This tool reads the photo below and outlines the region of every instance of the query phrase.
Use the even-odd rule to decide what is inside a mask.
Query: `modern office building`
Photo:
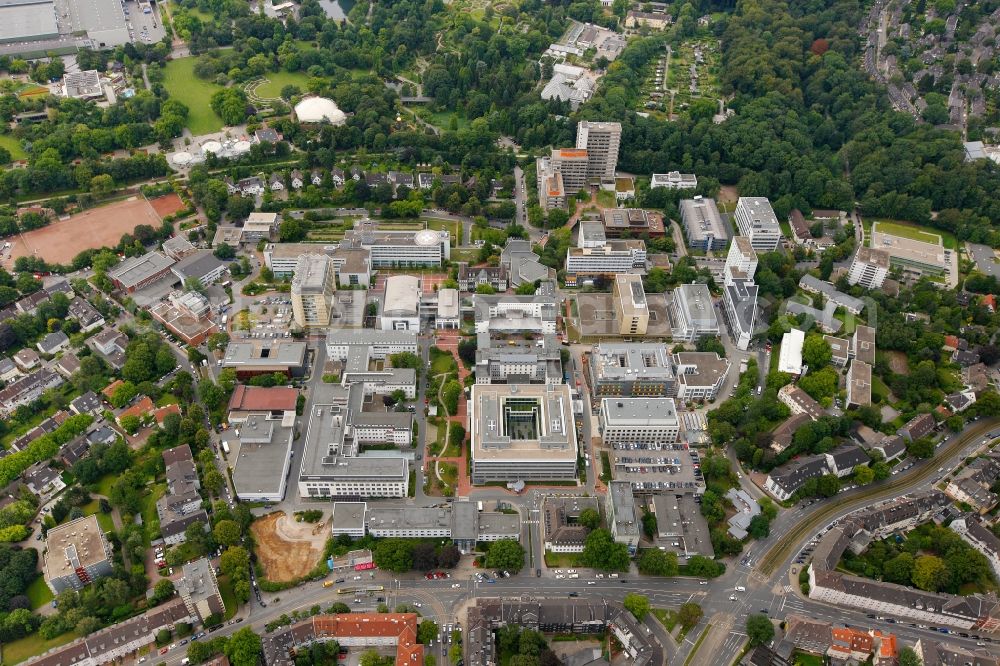
[[[223,441],[229,450],[230,463],[233,467],[232,478],[237,497],[243,501],[281,502],[284,498],[290,471],[293,439],[295,434],[295,413],[282,412],[279,416],[269,412],[248,415],[240,426],[223,432]]]
[[[665,344],[657,342],[627,343],[614,342],[602,342],[594,348],[590,361],[591,384],[595,396],[656,397],[672,396],[677,394],[677,382]]]
[[[252,212],[246,219],[242,228],[241,242],[251,244],[255,244],[262,240],[269,240],[277,234],[279,228],[280,220],[277,213],[269,212]]]
[[[571,247],[567,250],[566,267],[566,286],[575,286],[583,280],[604,277],[609,279],[620,273],[645,274],[647,253],[645,242],[640,239],[607,241],[604,246],[593,248],[581,248]]]
[[[649,309],[643,285],[641,276],[630,274],[617,274],[613,288],[613,301],[619,329],[619,334],[626,336],[633,335],[642,336],[646,334],[649,321]]]
[[[603,122],[579,121],[577,128],[576,148],[587,151],[587,175],[590,180],[613,182],[617,165],[622,129],[621,124],[617,122]]]
[[[226,271],[226,264],[215,256],[212,250],[197,250],[177,261],[171,268],[171,271],[183,286],[192,280],[204,286],[210,285],[220,278]]]
[[[48,530],[46,534],[46,547],[44,567],[45,581],[55,595],[69,589],[80,589],[98,578],[111,574],[113,570],[112,559],[112,549],[99,525],[95,514],[76,519]]]
[[[301,328],[329,327],[336,285],[335,271],[329,257],[323,254],[304,254],[299,257],[291,286],[291,302],[294,320]]]
[[[605,443],[617,448],[622,445],[639,444],[647,445],[651,449],[660,449],[665,444],[671,444],[677,441],[680,429],[674,398],[620,398],[604,398],[601,403],[600,418],[602,437]]]
[[[183,576],[176,584],[177,591],[189,613],[203,621],[210,616],[215,615],[221,619],[226,610],[219,588],[215,572],[215,568],[209,560],[205,557],[183,564]]]
[[[905,277],[918,278],[924,275],[944,277],[942,284],[950,288],[957,286],[957,252],[946,248],[940,235],[924,232],[911,234],[917,238],[897,234],[891,226],[884,225],[876,221],[872,226],[870,233],[871,238],[870,247],[884,251],[889,255],[890,265],[898,267]]]
[[[420,331],[419,306],[422,292],[419,278],[411,275],[392,275],[386,279],[385,295],[381,315],[381,331]]]
[[[450,259],[450,236],[448,230],[438,230],[426,229],[414,231],[388,230],[379,229],[376,223],[369,220],[360,220],[354,228],[346,233],[342,247],[353,248],[367,248],[370,252],[370,268],[416,267],[427,266],[440,267],[443,260]]]
[[[780,225],[768,199],[764,197],[740,197],[734,215],[740,233],[750,239],[753,249],[759,252],[770,252],[776,250],[781,239]]]
[[[666,346],[662,343],[614,343],[602,342],[594,348],[590,361],[591,385],[595,396],[652,397],[663,397],[676,395],[677,389],[676,378]]]
[[[632,237],[647,235],[651,238],[664,237],[665,229],[663,218],[661,214],[653,211],[636,208],[613,208],[602,211],[602,220],[605,237],[610,238]]]
[[[758,257],[749,240],[744,236],[735,236],[728,252],[724,272],[724,284],[729,285],[735,280],[753,280],[758,264]]]
[[[538,296],[498,295],[482,295],[478,294],[473,297],[475,313],[475,333],[504,333],[523,332],[555,335],[558,309],[556,300],[550,297]]]
[[[607,237],[603,223],[595,220],[581,220],[578,226],[579,233],[578,238],[577,247],[582,248],[600,248],[607,244]]]
[[[264,252],[265,263],[278,279],[294,275],[300,257],[305,254],[326,254],[332,261],[338,285],[342,287],[371,286],[370,251],[364,248],[306,243],[273,243],[266,246]]]
[[[518,481],[572,480],[576,478],[577,444],[569,385],[478,385],[472,386],[469,405],[472,451],[472,482],[478,484],[494,481]]]
[[[491,340],[488,333],[480,333],[478,337],[475,371],[477,384],[561,384],[563,380],[561,357],[561,348],[553,335],[546,335],[534,342],[528,341],[517,341]]]
[[[890,265],[890,254],[883,250],[864,247],[859,247],[852,261],[848,274],[848,283],[852,285],[860,285],[868,289],[880,289],[887,277]]]
[[[347,386],[325,385],[317,387],[313,406],[306,415],[306,431],[298,480],[299,492],[302,497],[324,498],[407,497],[409,477],[408,457],[399,451],[363,451],[363,444],[374,441],[409,444],[412,432],[404,433],[408,426],[412,428],[412,415],[408,413],[363,413],[364,392],[358,383]],[[411,418],[405,423],[388,419],[397,415]]]
[[[220,367],[234,369],[239,379],[244,380],[258,375],[279,372],[289,377],[298,377],[304,374],[307,346],[305,342],[289,340],[247,340],[229,342]]]
[[[170,269],[176,262],[156,250],[141,256],[124,259],[121,263],[108,271],[107,275],[118,289],[131,293],[170,275]]]
[[[757,311],[758,286],[750,279],[733,279],[726,282],[723,291],[723,303],[732,338],[738,349],[747,350],[754,334],[754,328]]]
[[[720,250],[726,247],[729,239],[729,234],[720,214],[714,199],[701,197],[697,197],[693,199],[685,199],[680,202],[680,210],[681,220],[686,236],[688,246],[694,249],[707,251]]]
[[[697,178],[695,174],[685,174],[678,171],[673,171],[668,173],[652,174],[650,184],[651,189],[659,187],[663,187],[669,189],[695,189],[697,186]]]
[[[672,307],[673,327],[672,335],[675,341],[694,342],[700,338],[719,335],[720,331],[718,320],[716,316],[708,285],[695,283],[691,284],[680,285],[674,290]]]
[[[641,532],[641,516],[636,504],[631,481],[611,481],[608,488],[606,509],[609,528],[616,542],[626,544],[629,549],[630,554],[634,554],[637,550]]]
[[[677,377],[677,399],[682,400],[714,400],[723,386],[731,366],[728,360],[719,356],[716,352],[679,352],[671,356]]]
[[[416,332],[403,330],[395,331],[382,331],[367,329],[333,329],[328,332],[326,342],[327,354],[330,360],[347,361],[354,353],[363,353],[366,358],[382,360],[394,354],[408,352],[416,354],[418,350]]]

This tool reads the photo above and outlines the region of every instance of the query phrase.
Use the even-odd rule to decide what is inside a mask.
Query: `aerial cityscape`
[[[1000,666],[1000,0],[675,0],[510,0],[0,0],[0,666],[815,666]]]

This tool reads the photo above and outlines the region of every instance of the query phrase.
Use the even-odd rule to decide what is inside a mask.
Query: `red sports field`
[[[69,264],[78,253],[86,249],[117,245],[122,235],[133,231],[137,225],[146,224],[158,229],[161,220],[153,206],[142,197],[133,197],[126,200],[79,213],[65,220],[57,220],[45,227],[21,234],[11,239],[12,246],[11,253],[5,258],[5,263],[12,265],[16,258],[22,256],[37,256],[51,263]]]
[[[173,193],[151,199],[148,201],[161,219],[169,215],[176,213],[184,208],[184,203],[177,194]]]

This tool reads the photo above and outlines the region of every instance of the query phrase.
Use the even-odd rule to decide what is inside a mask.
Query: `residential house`
[[[270,190],[273,192],[284,190],[284,184],[282,176],[278,173],[273,173],[269,178],[268,185]]]
[[[39,365],[41,359],[38,354],[33,350],[26,348],[16,353],[13,358],[15,364],[23,371],[31,370],[32,369]]]
[[[104,325],[105,321],[104,317],[87,301],[80,297],[75,297],[69,304],[67,317],[72,319],[76,319],[80,326],[82,332],[87,333]]]
[[[36,346],[41,354],[52,355],[68,347],[70,341],[68,336],[60,330],[46,335]]]
[[[937,425],[933,415],[924,413],[915,416],[896,432],[905,439],[910,442],[926,437],[932,434]]]
[[[301,171],[297,169],[290,172],[290,183],[292,188],[296,190],[300,190],[304,184],[303,175]]]

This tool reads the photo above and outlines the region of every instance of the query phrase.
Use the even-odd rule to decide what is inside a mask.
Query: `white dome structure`
[[[215,140],[211,140],[202,145],[202,149],[203,153],[219,153],[223,148],[221,143]]]
[[[243,154],[249,152],[251,148],[251,143],[245,140],[241,140],[234,143],[232,150],[238,154]]]
[[[188,152],[183,151],[176,153],[172,156],[172,160],[176,165],[181,166],[185,166],[191,164],[192,160],[192,155]]]
[[[295,115],[299,122],[306,123],[329,123],[335,125],[343,125],[346,121],[346,115],[339,108],[335,102],[329,99],[321,97],[307,97],[294,106]]]

